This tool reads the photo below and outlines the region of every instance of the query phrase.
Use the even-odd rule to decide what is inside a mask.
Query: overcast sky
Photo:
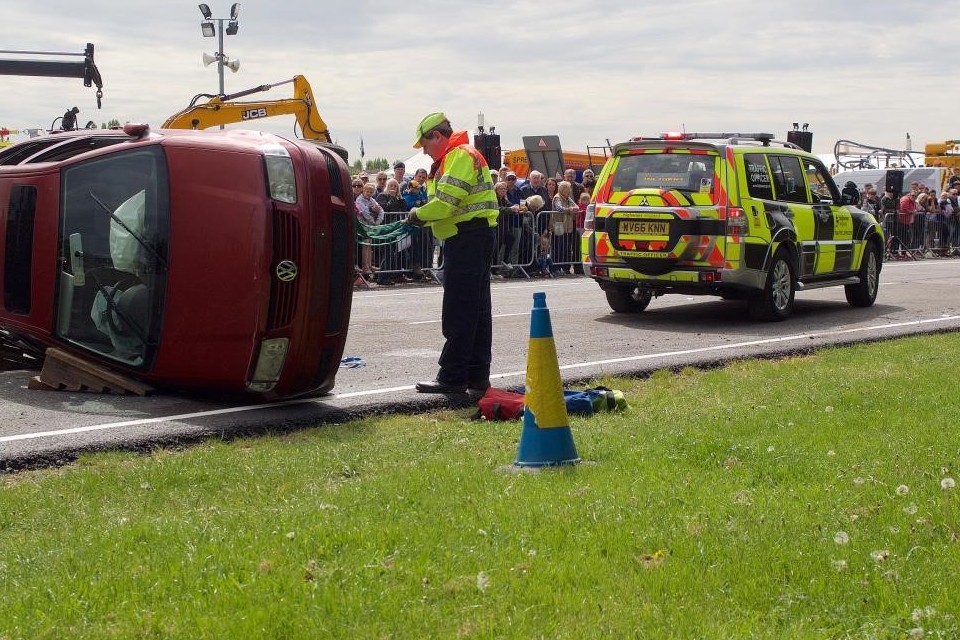
[[[226,56],[241,60],[239,73],[226,72],[226,93],[302,75],[309,80],[334,139],[357,158],[362,134],[367,157],[409,158],[414,127],[425,113],[444,110],[456,128],[476,129],[478,112],[501,134],[504,150],[521,147],[521,135],[559,134],[564,149],[575,150],[668,130],[771,132],[784,139],[792,122],[810,123],[816,153],[829,153],[838,138],[900,149],[909,133],[915,150],[929,142],[960,138],[960,0],[805,0],[801,2],[742,0],[585,0],[453,2],[448,1],[374,2],[367,0],[246,0],[241,3],[239,34],[223,38]],[[199,93],[217,93],[217,66],[202,67],[201,53],[217,51],[217,38],[202,38],[198,3],[175,0],[3,0],[4,50],[80,52],[91,41],[104,83],[103,109],[97,111],[95,93],[78,79],[3,76],[0,127],[47,127],[71,105],[80,107],[79,122],[142,121],[156,127]],[[261,120],[259,129],[291,134],[292,117]],[[229,16],[231,2],[209,2],[215,18]],[[291,96],[289,84],[259,96],[276,100]]]

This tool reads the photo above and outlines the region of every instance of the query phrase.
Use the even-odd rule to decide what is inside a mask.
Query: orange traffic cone
[[[535,292],[532,313],[526,375],[525,405],[522,430],[515,465],[533,467],[576,463],[580,461],[570,430],[557,355],[545,293]]]

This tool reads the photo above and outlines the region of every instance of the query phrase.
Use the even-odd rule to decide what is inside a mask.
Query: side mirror
[[[70,262],[73,275],[73,282],[74,286],[84,286],[85,282],[84,257],[81,234],[76,233],[69,235],[69,240]]]

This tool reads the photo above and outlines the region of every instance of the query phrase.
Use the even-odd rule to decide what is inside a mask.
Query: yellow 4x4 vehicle
[[[614,312],[635,313],[645,310],[653,297],[669,293],[716,295],[747,300],[752,317],[765,320],[784,320],[792,313],[795,291],[843,285],[850,305],[870,307],[877,297],[884,243],[883,229],[871,214],[850,206],[840,206],[840,192],[820,159],[790,143],[773,140],[773,134],[683,133],[636,139],[617,145],[601,172],[586,217],[582,246],[585,265],[603,290]]]

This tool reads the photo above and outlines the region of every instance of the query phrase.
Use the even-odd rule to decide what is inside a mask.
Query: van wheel
[[[881,259],[880,249],[876,242],[871,242],[866,249],[858,273],[860,281],[857,285],[845,285],[845,293],[848,303],[857,307],[869,307],[873,305],[878,294]]]
[[[776,252],[773,258],[765,287],[762,292],[751,297],[749,301],[750,314],[754,319],[766,321],[782,321],[791,316],[795,293],[795,284],[792,267],[788,259],[786,250],[781,249]]]
[[[605,290],[606,297],[609,305],[614,312],[621,313],[639,313],[645,310],[649,304],[652,298],[652,293],[648,290],[639,290],[635,287],[623,286],[611,288]]]

